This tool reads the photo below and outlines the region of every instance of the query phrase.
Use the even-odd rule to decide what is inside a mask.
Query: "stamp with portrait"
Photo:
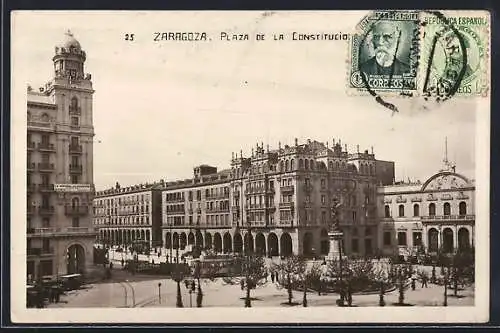
[[[421,18],[422,33],[421,64],[421,83],[423,96],[442,98],[453,96],[483,96],[489,93],[489,15],[482,12],[448,13],[446,16],[435,12],[423,12]]]
[[[358,32],[352,36],[350,48],[349,77],[349,88],[359,91],[368,91],[409,93],[417,91],[420,46],[419,11],[375,11],[363,19],[358,25]]]

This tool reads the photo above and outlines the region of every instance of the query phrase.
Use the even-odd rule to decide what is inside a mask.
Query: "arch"
[[[398,216],[400,217],[404,217],[405,215],[405,211],[404,207],[405,208],[403,204],[400,204],[398,207]]]
[[[173,235],[173,249],[179,249],[180,247],[180,238],[178,233],[176,232],[174,232]]]
[[[77,197],[73,197],[71,201],[72,207],[78,207],[79,205],[79,198]]]
[[[132,241],[138,240],[137,239],[136,232],[135,228],[133,231],[132,229]]]
[[[462,227],[458,230],[458,244],[459,250],[465,250],[470,248],[470,237],[468,228]]]
[[[169,249],[170,248],[172,247],[172,237],[170,232],[167,232],[165,235],[165,248]]]
[[[141,240],[145,240],[145,231],[143,230],[141,230],[140,233],[141,236],[140,237]]]
[[[465,184],[470,184],[470,181],[464,176],[453,172],[445,171],[446,172],[441,172],[436,174],[428,179],[422,186],[421,191],[425,191],[428,185],[432,182],[438,178],[442,178],[445,176],[449,176],[447,177],[453,179],[451,178],[455,177],[462,180]]]
[[[255,241],[256,253],[265,256],[266,254],[266,242],[265,238],[263,234],[259,232],[257,235],[256,234]]]
[[[195,237],[195,246],[200,249],[204,247],[203,240],[203,236],[200,230],[196,230]]]
[[[220,233],[216,232],[214,235],[214,250],[217,252],[221,252],[222,250],[222,239]]]
[[[285,171],[289,171],[290,169],[290,163],[288,159],[285,161]]]
[[[443,215],[449,216],[450,214],[451,216],[451,208],[450,203],[446,202],[445,202],[443,206]]]
[[[466,202],[463,201],[459,203],[459,215],[462,216],[466,215],[467,213],[467,206]]]
[[[244,240],[245,252],[253,253],[254,251],[254,240],[253,236],[250,232],[246,232],[244,236]]]
[[[445,228],[443,231],[443,252],[448,253],[452,253],[454,248],[453,243],[454,239],[453,232],[451,228]]]
[[[373,165],[370,165],[370,175],[373,175],[374,174],[374,170]]]
[[[291,159],[290,164],[290,169],[292,172],[295,168],[295,160],[293,159]]]
[[[320,236],[320,254],[325,255],[329,253],[330,248],[330,244],[327,230],[323,228],[321,231]]]
[[[436,214],[436,208],[434,203],[430,203],[428,207],[428,210],[429,216],[435,216]]]
[[[284,171],[284,165],[283,161],[280,161],[279,164],[279,171],[282,172]]]
[[[148,230],[146,230],[146,241],[149,241],[150,239],[150,231]]]
[[[74,95],[71,99],[71,106],[73,109],[78,107],[78,98],[75,96]]]
[[[241,235],[239,233],[235,233],[233,237],[234,247],[234,252],[238,253],[242,253],[243,251],[243,243]]]
[[[428,250],[431,252],[437,252],[439,247],[439,241],[438,243],[439,234],[438,230],[434,229],[436,228],[432,228],[428,230]]]
[[[281,255],[286,257],[292,255],[292,250],[293,246],[291,236],[286,232],[285,232],[281,235],[280,240]]]
[[[179,246],[180,244],[180,249],[183,250],[184,250],[187,244],[187,237],[185,232],[182,232],[180,235],[179,239],[180,243]]]
[[[309,256],[313,255],[313,237],[312,233],[308,232],[307,231],[304,235],[303,240],[303,254],[307,256]]]
[[[328,167],[331,171],[332,170],[334,166],[333,161],[329,161],[328,163]]]
[[[413,215],[414,217],[418,217],[420,215],[419,208],[419,204],[414,204],[413,209]]]
[[[305,164],[305,169],[308,170],[309,168],[309,160],[307,159],[306,158],[304,162]]]
[[[279,254],[279,250],[278,239],[275,233],[271,232],[272,233],[269,233],[267,240],[267,245],[268,251],[270,256],[278,256]]]
[[[195,237],[193,233],[194,232],[190,232],[188,236],[188,245],[193,245],[194,247],[195,241]]]
[[[303,159],[299,159],[298,167],[299,169],[303,169],[304,167],[304,163]]]
[[[388,218],[390,217],[390,209],[389,205],[385,205],[384,209],[385,213],[385,217]]]
[[[223,249],[225,253],[233,252],[232,251],[232,241],[231,234],[228,232],[226,232],[223,237]]]
[[[205,236],[205,246],[207,249],[211,249],[212,247],[212,235],[210,233],[206,233]]]
[[[130,230],[127,230],[127,242],[129,245],[132,241],[133,240],[132,235],[132,230],[128,229]]]
[[[67,274],[81,274],[84,272],[85,264],[85,250],[83,246],[79,244],[71,244],[67,249]]]
[[[315,169],[315,164],[313,159],[311,159],[310,162],[310,169],[313,170]]]

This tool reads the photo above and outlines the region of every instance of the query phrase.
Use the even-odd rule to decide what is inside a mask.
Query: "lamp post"
[[[338,255],[339,265],[339,274],[338,278],[339,284],[339,292],[340,296],[337,302],[337,306],[344,306],[344,298],[343,275],[343,262],[342,245],[343,233],[339,225],[339,211],[342,204],[338,201],[337,197],[333,199],[333,204],[331,208],[331,219],[330,230],[328,234],[330,242],[330,250],[328,256],[330,260],[334,260]]]
[[[159,282],[158,285],[158,290],[159,304],[161,304],[161,282]]]

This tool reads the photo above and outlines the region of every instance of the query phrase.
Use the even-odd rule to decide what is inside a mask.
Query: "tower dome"
[[[69,30],[64,34],[64,38],[63,40],[60,44],[59,46],[62,48],[68,48],[66,49],[75,48],[81,51],[81,46],[79,42],[74,37],[70,30]]]

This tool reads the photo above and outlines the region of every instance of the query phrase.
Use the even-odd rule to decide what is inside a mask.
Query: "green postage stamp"
[[[364,94],[385,95],[421,96],[443,100],[455,96],[488,96],[490,84],[489,58],[490,34],[490,16],[488,12],[482,11],[441,12],[437,11],[375,11],[366,16],[358,25],[351,39],[349,55],[348,90]]]

